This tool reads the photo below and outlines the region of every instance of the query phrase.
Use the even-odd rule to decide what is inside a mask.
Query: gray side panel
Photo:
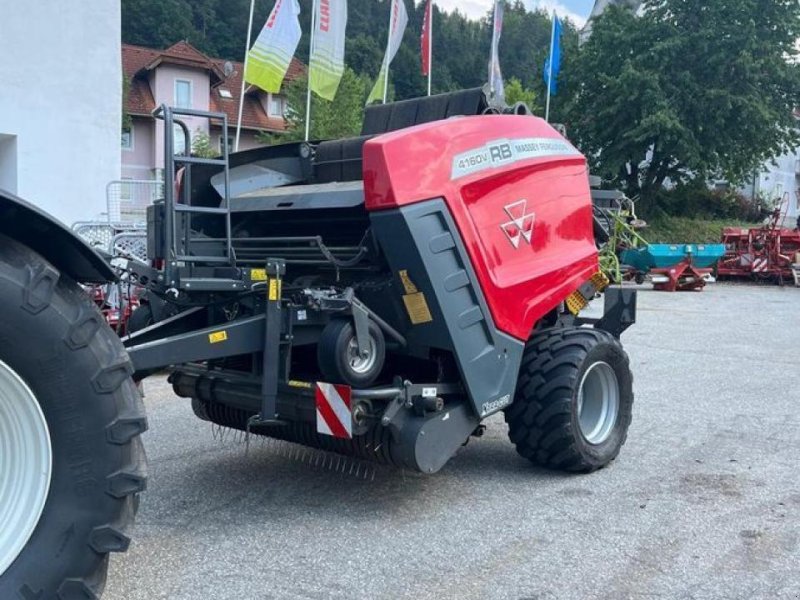
[[[432,322],[410,326],[408,337],[410,344],[451,350],[458,363],[464,383],[476,413],[483,418],[511,403],[524,348],[524,343],[501,332],[496,328],[462,241],[444,200],[438,199],[393,210],[370,213],[373,228],[395,276],[402,270],[406,270],[412,283],[425,295],[433,318]]]

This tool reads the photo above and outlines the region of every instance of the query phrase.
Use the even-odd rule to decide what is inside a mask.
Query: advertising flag
[[[380,72],[372,91],[368,97],[367,104],[370,104],[378,100],[382,99],[385,104],[386,100],[388,85],[389,69],[391,63],[399,50],[408,21],[408,17],[405,5],[403,0],[392,0],[391,4],[389,32],[386,51]]]
[[[432,0],[427,0],[421,36],[421,49],[422,71],[422,76],[429,76],[431,66],[432,26]]]
[[[545,61],[544,68],[544,80],[550,94],[557,95],[557,81],[561,65],[561,49],[560,44],[561,40],[562,26],[558,17],[554,15],[553,29],[550,54]]]
[[[270,93],[278,93],[301,37],[301,29],[298,18],[300,13],[300,8],[297,0],[276,0],[274,7],[247,57],[244,80]]]
[[[489,80],[491,96],[493,100],[497,100],[504,104],[505,99],[504,90],[504,85],[500,66],[499,55],[499,44],[502,33],[504,12],[504,4],[503,0],[496,0],[494,5],[493,34],[491,48],[491,57],[489,65]]]
[[[345,38],[347,19],[347,0],[316,0],[315,7],[316,14],[314,19],[315,29],[312,36],[313,42],[310,57],[310,89],[322,98],[332,101],[336,94],[339,84],[344,72]]]

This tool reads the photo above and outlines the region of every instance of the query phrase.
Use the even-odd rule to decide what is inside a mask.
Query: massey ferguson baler
[[[146,290],[129,323],[126,352],[97,309],[74,282],[104,282],[114,277],[107,263],[71,233],[19,199],[0,192],[0,302],[7,318],[0,320],[0,544],[0,598],[90,598],[101,594],[110,553],[128,549],[127,533],[146,481],[140,435],[147,425],[134,382],[168,367],[176,394],[190,399],[196,415],[217,425],[428,473],[438,471],[494,414],[504,410],[511,440],[521,455],[548,468],[589,473],[616,458],[632,418],[632,376],[618,336],[635,321],[635,292],[607,285],[599,271],[586,161],[557,131],[525,110],[490,106],[480,89],[368,108],[362,136],[353,139],[279,145],[212,159],[175,154],[175,128],[190,148],[188,120],[207,119],[227,131],[226,115],[162,107],[154,115],[165,121],[165,197],[148,211],[148,263],[116,258],[112,263],[125,280]],[[604,291],[606,312],[599,318],[585,318],[583,308]]]
[[[171,381],[177,394],[191,399],[197,416],[223,426],[429,473],[438,471],[492,414],[504,410],[512,439],[522,455],[544,466],[589,472],[612,461],[624,441],[631,414],[632,392],[628,361],[616,337],[634,320],[634,295],[617,289],[609,291],[606,316],[592,323],[577,315],[606,285],[599,271],[585,158],[550,126],[520,107],[497,115],[480,89],[368,108],[362,137],[344,140],[291,144],[251,151],[213,161],[173,155],[172,140],[167,138],[168,180],[165,202],[150,208],[151,258],[158,269],[132,271],[152,291],[142,319],[156,324],[125,341],[139,377],[172,363]],[[158,112],[170,133],[178,116],[199,114],[164,107]],[[225,115],[199,115],[223,121]]]

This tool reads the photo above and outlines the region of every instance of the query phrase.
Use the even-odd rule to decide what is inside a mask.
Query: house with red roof
[[[206,119],[184,118],[194,138],[201,133],[207,135],[213,148],[221,152],[225,142],[233,151],[242,81],[243,63],[208,57],[184,40],[164,50],[125,44],[121,47],[123,75],[129,83],[125,105],[131,120],[131,127],[122,133],[122,178],[137,180],[160,180],[163,167],[164,127],[163,122],[152,117],[152,111],[162,104],[178,107],[225,113],[228,118],[228,130],[224,132],[221,120],[209,124]],[[245,88],[239,151],[262,145],[257,139],[258,133],[280,133],[286,131],[286,98],[281,94],[268,93],[248,84]],[[286,81],[291,81],[305,73],[306,66],[294,58],[288,71]],[[180,151],[184,146],[183,136],[176,133],[176,150]]]

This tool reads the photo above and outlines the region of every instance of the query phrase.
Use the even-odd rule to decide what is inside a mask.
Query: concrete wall
[[[16,193],[46,210],[65,223],[96,218],[106,211],[105,188],[107,181],[120,178],[121,67],[120,52],[120,0],[83,0],[76,2],[45,0],[14,2],[4,0],[0,20],[0,143],[0,179],[5,185],[16,180]]]

